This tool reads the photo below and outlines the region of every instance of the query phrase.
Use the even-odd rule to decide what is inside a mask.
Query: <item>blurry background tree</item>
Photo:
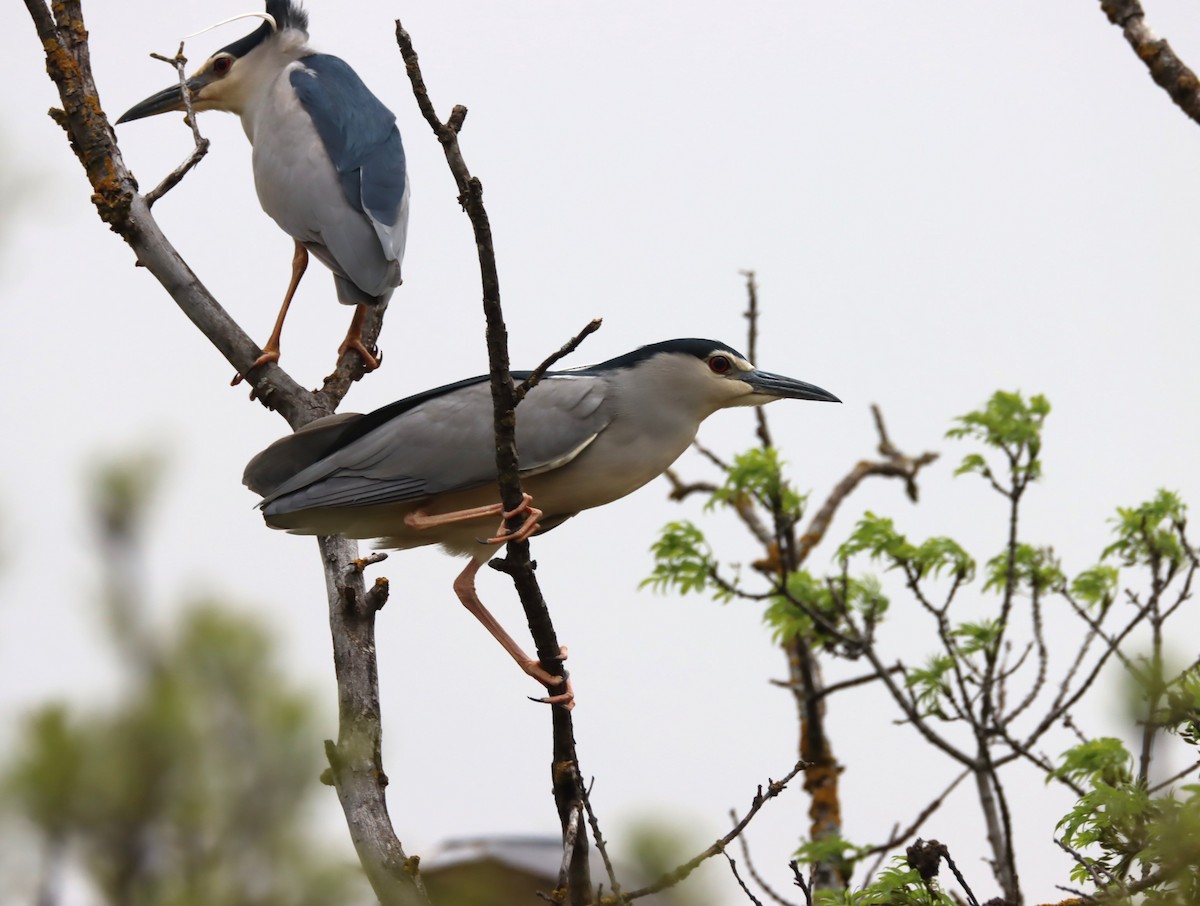
[[[64,895],[64,879],[79,878],[104,902],[115,904],[229,904],[318,906],[372,901],[357,865],[333,860],[313,838],[305,815],[325,760],[312,696],[290,684],[274,662],[273,641],[262,626],[215,600],[193,602],[164,639],[154,636],[141,590],[142,533],[162,468],[161,459],[143,455],[105,464],[91,476],[90,493],[105,586],[99,602],[110,626],[109,641],[128,670],[127,690],[112,707],[81,712],[63,701],[44,705],[28,716],[2,778],[4,817],[35,836],[38,866],[24,871],[5,859],[6,877],[0,879],[6,903],[18,890],[34,888],[37,906],[78,901]]]

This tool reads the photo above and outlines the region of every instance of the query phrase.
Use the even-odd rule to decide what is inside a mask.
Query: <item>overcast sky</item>
[[[595,316],[606,321],[571,362],[585,365],[667,337],[703,336],[745,346],[743,268],[758,271],[764,329],[756,365],[825,386],[846,405],[787,402],[770,407],[771,423],[798,485],[820,498],[876,444],[868,406],[879,402],[899,446],[944,451],[913,508],[897,484],[877,483],[854,496],[832,528],[840,540],[865,508],[890,515],[915,537],[949,533],[984,561],[1001,548],[1004,507],[978,480],[950,478],[966,447],[941,437],[951,421],[1002,387],[1050,397],[1043,483],[1028,496],[1026,538],[1053,545],[1071,574],[1092,564],[1107,541],[1111,514],[1168,486],[1200,505],[1197,270],[1200,129],[1171,104],[1094,2],[630,2],[308,2],[313,46],[346,58],[399,118],[413,187],[407,259],[381,341],[385,365],[354,388],[343,408],[360,411],[487,369],[474,244],[439,146],[417,112],[391,30],[398,15],[412,34],[436,108],[467,105],[463,154],[486,188],[515,367],[531,367]],[[286,430],[282,421],[227,385],[232,371],[95,215],[83,173],[45,110],[58,101],[25,10],[7,3],[0,19],[7,81],[0,98],[0,156],[6,197],[0,287],[5,469],[0,474],[0,746],[10,740],[16,714],[53,694],[101,704],[118,692],[121,673],[102,651],[92,595],[98,585],[80,493],[89,460],[149,444],[170,455],[170,486],[155,517],[149,582],[162,626],[186,600],[216,592],[275,626],[292,674],[335,704],[323,590],[314,541],[265,530],[240,477],[245,460]],[[630,822],[651,817],[685,829],[699,847],[724,831],[729,807],[745,810],[756,785],[786,772],[796,757],[792,699],[767,681],[786,673],[755,608],[639,593],[658,525],[701,512],[667,502],[662,481],[533,543],[560,638],[570,646],[580,756],[608,837],[619,843]],[[378,626],[390,807],[407,852],[427,855],[447,836],[557,832],[549,788],[549,715],[523,698],[538,691],[456,601],[450,583],[462,565],[431,549],[395,555],[381,568],[394,592]],[[292,243],[257,206],[245,138],[234,116],[204,114],[210,156],[154,210],[165,231],[208,288],[259,342],[266,337],[288,277]],[[830,702],[832,745],[842,760],[845,836],[873,843],[921,809],[952,774],[949,762],[911,740],[877,689]],[[181,36],[249,8],[244,0],[185,5],[126,0],[85,6],[101,103],[112,118],[174,77],[150,52],[173,53]],[[310,387],[328,372],[351,311],[334,304],[331,277],[314,261],[283,334],[284,367]],[[1018,769],[1020,869],[1030,898],[1050,899],[1069,868],[1049,841],[1068,800]],[[173,115],[120,127],[124,157],[147,190],[190,151],[190,134]],[[947,843],[983,900],[994,895],[974,798],[965,788],[922,831]],[[799,786],[764,811],[749,835],[759,869],[786,890],[786,861],[808,823]],[[1150,0],[1151,25],[1200,66],[1200,14],[1185,0]],[[928,624],[898,594],[886,644],[913,662],[934,650]],[[753,443],[751,412],[718,413],[700,438],[725,456]],[[480,595],[522,637],[520,608],[506,577],[485,571]],[[735,523],[714,517],[703,525],[732,560],[755,555]],[[188,42],[194,62],[252,27],[240,22]],[[1200,621],[1191,607],[1173,634],[1181,657],[1194,654]],[[696,882],[736,903],[724,865],[711,865]],[[1112,683],[1095,710],[1116,732],[1122,712]],[[703,459],[688,453],[678,466],[686,478],[713,478]],[[346,839],[329,794],[330,838]],[[809,565],[832,569],[830,544]],[[837,664],[828,678],[856,675],[860,667]]]

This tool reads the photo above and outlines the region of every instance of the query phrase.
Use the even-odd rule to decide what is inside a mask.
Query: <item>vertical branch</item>
[[[804,788],[809,797],[810,839],[817,840],[840,836],[842,831],[839,784],[840,768],[834,756],[826,729],[825,710],[825,685],[818,655],[810,640],[799,635],[782,644],[788,663],[790,687],[796,703],[799,721],[799,758],[808,765],[804,778]],[[811,546],[802,544],[796,533],[795,523],[788,519],[782,509],[782,500],[777,497],[770,501],[778,577],[781,586],[786,588],[787,576],[799,569]],[[753,363],[757,355],[759,307],[755,271],[743,271],[747,290],[748,355]],[[818,889],[837,889],[846,887],[848,880],[841,865],[836,860],[827,860],[812,866],[812,886]],[[757,437],[764,448],[772,448],[773,442],[764,407],[756,407]]]
[[[439,119],[430,100],[411,38],[397,19],[396,38],[419,108],[443,147],[447,162],[458,186],[459,200],[470,220],[475,235],[481,278],[494,415],[497,472],[501,499],[507,511],[516,510],[524,499],[519,480],[515,429],[517,397],[509,369],[507,333],[501,306],[499,283],[490,223],[483,201],[482,183],[467,169],[457,138],[467,114],[465,106],[456,106],[445,124]],[[573,726],[569,711],[555,706],[552,710],[553,751],[552,778],[555,800],[565,838],[573,826],[581,829],[572,844],[568,880],[569,903],[578,906],[591,902],[591,885],[584,823],[570,821],[583,808],[579,772],[562,766],[573,761]],[[566,677],[558,657],[560,649],[550,616],[535,576],[527,542],[509,543],[503,569],[512,576],[543,666],[554,675]],[[513,531],[520,526],[520,517],[512,518],[508,527]]]
[[[339,733],[337,743],[325,742],[331,776],[347,818],[351,837],[363,868],[382,906],[428,906],[429,901],[417,870],[417,860],[407,858],[390,822],[384,793],[389,780],[382,769],[381,748],[382,731],[375,645],[375,615],[387,599],[387,580],[379,579],[369,594],[365,589],[361,568],[353,564],[357,556],[357,543],[340,536],[318,538],[329,599],[329,616],[334,645],[334,663],[339,693]]]

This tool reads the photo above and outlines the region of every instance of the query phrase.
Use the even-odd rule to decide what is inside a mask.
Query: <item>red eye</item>
[[[218,57],[213,61],[212,68],[213,72],[219,76],[223,76],[228,73],[232,65],[233,59],[229,56]]]
[[[713,355],[708,360],[709,367],[715,374],[723,375],[729,372],[733,366],[730,361],[725,355]]]

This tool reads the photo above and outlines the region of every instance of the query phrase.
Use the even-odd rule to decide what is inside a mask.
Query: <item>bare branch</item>
[[[755,906],[763,906],[760,900],[757,899],[747,886],[737,871],[736,862],[732,859],[727,852],[723,852],[726,858],[735,879],[742,890]]]
[[[752,269],[740,272],[746,279],[746,285],[748,301],[748,307],[744,315],[748,321],[748,345],[747,354],[751,362],[755,362],[757,358],[757,347],[759,314],[757,294],[756,275]],[[757,435],[763,447],[768,448],[772,447],[773,443],[768,424],[765,407],[755,407],[755,414],[757,425]]]
[[[446,124],[440,123],[430,99],[411,39],[399,20],[395,22],[395,35],[418,106],[443,147],[447,163],[459,190],[459,201],[470,219],[478,253],[494,416],[497,473],[500,496],[506,509],[516,512],[524,498],[519,478],[515,437],[517,396],[510,371],[507,331],[503,316],[492,234],[480,180],[470,174],[457,139],[467,111],[458,106]],[[565,683],[558,640],[530,558],[528,541],[507,544],[506,564],[521,601],[542,666]],[[574,731],[568,708],[552,707],[552,788],[566,846],[570,821],[582,804],[582,782],[574,764]],[[571,854],[567,893],[571,906],[583,906],[591,900],[591,885],[586,836],[577,839]],[[512,532],[519,528],[520,516],[514,516],[507,527]]]
[[[361,571],[346,567],[357,559],[357,544],[337,535],[318,539],[324,565],[339,698],[339,733],[337,742],[325,741],[332,776],[358,856],[377,897],[384,906],[427,906],[428,901],[415,861],[408,859],[391,825],[384,796],[388,779],[381,766],[381,726],[374,630],[376,608],[363,605],[367,596]]]
[[[789,866],[793,872],[794,882],[795,886],[800,887],[805,896],[806,906],[812,906],[811,886],[805,881],[799,870],[799,866],[796,860],[791,860]]]
[[[766,793],[760,785],[745,817],[728,833],[692,859],[671,871],[652,884],[623,895],[623,902],[628,902],[660,891],[676,885],[683,880],[708,858],[723,852],[728,844],[738,837],[766,802],[779,795],[793,778],[808,767],[807,762],[799,761],[794,767],[781,781],[769,781]]]
[[[783,906],[794,906],[791,902],[774,891],[758,873],[753,864],[748,843],[744,834],[737,839],[749,873],[751,877],[773,901]],[[736,824],[738,820],[736,811],[731,809],[729,814],[732,822]]]
[[[798,541],[796,552],[797,565],[802,564],[812,550],[824,537],[839,507],[864,479],[872,475],[901,478],[905,482],[907,495],[915,502],[918,495],[916,480],[920,470],[937,459],[939,454],[932,452],[926,452],[916,457],[909,457],[899,452],[889,440],[878,405],[872,405],[873,418],[881,437],[879,451],[886,459],[876,462],[860,461],[850,472],[831,492],[822,506],[809,522],[807,529]]]
[[[589,322],[577,335],[548,357],[513,391],[518,403],[523,399],[530,389],[538,383],[551,366],[574,351],[583,341],[587,336],[597,331],[602,324],[602,319],[596,318]]]
[[[1121,28],[1125,37],[1137,56],[1148,68],[1153,79],[1190,118],[1200,124],[1200,82],[1193,71],[1184,64],[1166,40],[1158,38],[1146,23],[1144,10],[1139,0],[1101,0],[1101,7],[1111,23]]]
[[[187,158],[158,185],[145,196],[147,208],[152,208],[153,204],[181,181],[191,169],[195,167],[206,154],[210,145],[209,140],[201,135],[192,104],[192,95],[187,83],[185,67],[187,59],[183,54],[184,45],[182,41],[176,54],[172,59],[152,52],[151,57],[171,64],[176,68],[186,114],[185,121],[192,129],[194,148]]]

